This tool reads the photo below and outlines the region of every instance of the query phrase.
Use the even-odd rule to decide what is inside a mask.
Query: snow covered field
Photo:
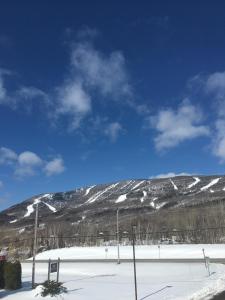
[[[60,269],[60,279],[68,289],[68,294],[63,295],[61,299],[70,300],[74,299],[85,300],[130,300],[134,299],[133,263],[129,262],[123,262],[118,265],[114,262],[100,261],[96,261],[98,259],[117,258],[117,247],[111,245],[106,252],[106,247],[75,247],[52,250],[38,254],[36,268],[36,282],[41,283],[47,279],[47,262],[38,262],[38,260],[56,259],[59,257],[62,259],[77,259],[78,262],[61,262]],[[138,300],[165,300],[203,300],[211,299],[213,295],[225,290],[225,265],[221,264],[210,264],[211,275],[209,276],[204,263],[191,263],[137,262]],[[218,258],[225,257],[225,245],[161,245],[159,250],[158,246],[136,246],[136,258],[143,258],[164,258],[203,258],[202,248],[204,248],[207,256]],[[20,300],[37,299],[42,299],[37,295],[37,291],[31,291],[31,268],[32,264],[31,261],[22,264],[23,289],[13,292],[0,291],[0,298],[11,300],[22,299]],[[132,246],[121,246],[120,249],[121,258],[132,258]],[[94,262],[79,262],[80,259],[96,259]],[[53,274],[51,279],[55,279],[55,274]]]
[[[160,245],[160,250],[157,245],[143,246],[136,246],[136,258],[147,258],[151,259],[166,258],[203,258],[203,254],[202,250],[204,247],[205,255],[211,258],[225,258],[225,244],[188,244],[186,245]],[[105,259],[103,258],[116,259],[117,257],[117,246],[110,246],[108,247],[75,247],[59,249],[52,250],[48,251],[38,254],[36,258],[41,260],[44,259],[56,259],[59,257],[62,259]],[[132,246],[120,246],[120,257],[126,259],[132,258]]]
[[[165,299],[178,300],[206,300],[211,298],[206,295],[212,295],[225,288],[225,266],[218,264],[212,264],[211,269],[212,275],[208,277],[204,264],[196,263],[189,264],[179,263],[137,263],[137,271],[138,299],[160,300]],[[61,299],[70,300],[76,299],[83,300],[130,300],[134,299],[133,263],[123,263],[119,265],[112,263],[86,263],[62,263],[60,270],[60,279],[68,289],[68,294],[64,294]],[[0,291],[0,297],[9,300],[16,300],[41,299],[40,295],[36,297],[37,291],[30,291],[31,271],[31,263],[25,263],[22,267],[24,288],[18,291],[10,292]],[[37,273],[36,278],[37,282],[42,282],[47,279],[47,263],[37,263]],[[55,279],[54,273],[51,278]]]

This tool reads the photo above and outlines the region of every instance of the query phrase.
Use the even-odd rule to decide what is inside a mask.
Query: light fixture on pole
[[[135,300],[139,299],[137,297],[137,285],[136,270],[136,263],[135,248],[135,232],[136,226],[132,226],[132,238],[133,254],[133,260],[134,272],[134,276],[135,292]]]
[[[119,207],[117,210],[117,264],[120,264],[120,246],[119,242],[120,244],[119,229]]]
[[[37,248],[37,235],[38,219],[38,203],[36,204],[35,219],[34,235],[33,252],[33,256],[32,273],[32,287],[34,290],[35,286],[35,263]]]

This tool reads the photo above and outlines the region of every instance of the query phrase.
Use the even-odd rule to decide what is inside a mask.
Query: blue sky
[[[34,195],[45,192],[63,191],[94,184],[134,178],[148,178],[168,174],[224,174],[225,154],[225,3],[221,1],[131,1],[63,1],[3,1],[0,5],[0,210]]]

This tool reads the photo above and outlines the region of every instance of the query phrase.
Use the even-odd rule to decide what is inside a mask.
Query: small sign
[[[6,261],[6,256],[4,255],[0,255],[0,261]]]
[[[54,273],[57,272],[58,268],[58,262],[53,262],[55,263],[51,263],[50,266],[50,273]]]

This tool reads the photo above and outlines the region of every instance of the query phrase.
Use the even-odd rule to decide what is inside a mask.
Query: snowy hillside
[[[45,193],[41,195],[35,196],[8,209],[0,213],[0,226],[5,226],[9,228],[17,228],[21,230],[33,224],[35,205],[39,203],[39,217],[43,226],[51,221],[64,221],[70,224],[77,224],[86,222],[93,223],[105,222],[107,217],[108,224],[115,216],[115,211],[120,208],[121,215],[131,216],[142,215],[163,211],[173,208],[174,209],[204,205],[208,203],[216,203],[223,202],[225,198],[225,176],[180,176],[171,178],[138,180],[128,180],[117,182],[110,184],[94,185],[66,192],[56,193]]]

